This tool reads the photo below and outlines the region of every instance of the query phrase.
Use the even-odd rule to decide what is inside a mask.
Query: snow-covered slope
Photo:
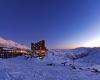
[[[79,57],[81,58],[75,60],[75,65],[80,66],[91,66],[100,64],[100,48],[98,47],[96,48],[78,48],[70,50],[50,50],[48,56],[44,59],[45,61],[51,63],[49,62],[53,63],[60,64],[64,62],[72,63],[72,60],[67,57],[66,55],[67,55],[70,54],[68,55],[77,54],[89,54],[83,57]]]
[[[14,48],[12,47],[17,48],[24,49],[28,49],[30,48],[24,45],[22,45],[11,40],[3,39],[5,38],[0,37],[0,47],[5,47]]]
[[[91,50],[93,50],[93,48],[84,47],[81,47],[73,49],[69,50],[66,50],[66,53],[69,54],[76,54],[87,53]]]
[[[0,80],[99,80],[100,78],[100,74],[97,74],[90,71],[75,69],[71,69],[71,67],[69,66],[58,65],[52,66],[47,66],[46,63],[45,64],[43,60],[33,59],[27,60],[23,57],[15,57],[17,58],[5,59],[0,59]]]
[[[93,48],[89,51],[89,55],[83,58],[81,58],[77,61],[82,62],[95,64],[100,64],[100,48]]]
[[[70,52],[69,50],[50,50],[48,54],[43,60],[36,58],[28,59],[28,60],[23,56],[18,57],[14,58],[4,59],[0,59],[0,80],[100,80],[100,73],[94,72],[93,72],[90,70],[94,68],[98,69],[100,67],[98,62],[98,64],[97,65],[96,61],[100,62],[100,56],[99,51],[100,53],[100,48],[91,48],[85,49],[87,48],[81,49],[82,48],[77,48],[77,51],[76,49],[72,50],[71,49],[71,53],[72,55],[72,51],[73,52],[77,54],[76,52],[80,52],[80,53],[84,51],[84,53],[88,51],[89,53],[89,55],[85,57],[78,59],[75,63],[76,69],[72,69],[70,65],[67,65],[65,66],[60,63],[65,62],[69,60],[66,56],[66,54],[70,54],[69,52]],[[93,60],[95,64],[91,66],[90,67],[87,65],[89,64],[88,60],[89,61],[93,62]],[[51,66],[46,64],[49,64],[51,63],[56,64]],[[80,67],[83,69],[79,69],[81,64],[85,65],[85,67],[83,66]],[[88,66],[89,68],[91,69],[87,69]],[[86,61],[88,62],[85,62]]]

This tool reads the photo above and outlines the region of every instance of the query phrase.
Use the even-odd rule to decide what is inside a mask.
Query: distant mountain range
[[[100,47],[89,48],[89,47],[79,47],[80,48],[70,49],[70,50],[65,50],[65,49],[64,50],[62,49],[60,50],[60,49],[57,50],[54,49],[49,51],[49,55],[51,54],[51,57],[49,56],[51,59],[53,57],[57,58],[57,61],[56,61],[56,59],[55,60],[56,62],[58,62],[58,60],[61,60],[62,61],[62,60],[66,62],[69,58],[67,57],[67,55],[74,55],[75,54],[75,55],[79,55],[81,57],[75,61],[81,62],[80,63],[89,63],[92,64],[93,62],[94,64],[100,64]],[[81,56],[80,54],[82,54]],[[84,56],[85,53],[85,56]],[[86,54],[88,54],[86,55]],[[83,57],[82,57],[83,56]],[[59,59],[58,58],[59,58]],[[54,61],[54,60],[53,61]],[[60,62],[60,61],[59,61]]]
[[[84,48],[84,52],[86,50],[88,54],[88,56],[81,58],[77,61],[81,62],[90,63],[96,64],[100,64],[100,47],[95,47],[93,48]],[[77,48],[76,50],[80,50],[81,53],[81,48]]]

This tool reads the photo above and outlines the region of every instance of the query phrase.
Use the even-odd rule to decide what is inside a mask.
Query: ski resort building
[[[28,50],[26,50],[15,48],[2,47],[0,47],[0,58],[7,58],[19,56],[29,54],[30,54],[32,53]]]
[[[12,48],[4,47],[0,47],[0,58],[7,58],[19,56],[24,55],[29,55],[37,57],[39,57],[44,58],[42,57],[46,56],[48,50],[47,49],[45,46],[45,42],[46,41],[42,40],[36,43],[31,43],[31,50],[27,50],[18,48]]]
[[[31,43],[31,50],[34,55],[34,56],[43,57],[47,55],[47,51],[49,50],[45,47],[45,40],[42,40],[36,43]]]

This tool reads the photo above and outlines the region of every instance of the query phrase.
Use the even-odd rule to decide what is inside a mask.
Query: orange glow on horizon
[[[81,43],[78,44],[78,43],[65,46],[60,46],[64,49],[72,49],[80,47],[100,47],[100,38],[99,38],[89,41]]]

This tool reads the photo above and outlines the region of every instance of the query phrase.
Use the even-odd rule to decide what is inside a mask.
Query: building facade
[[[43,57],[47,55],[47,51],[49,50],[45,47],[45,40],[42,40],[36,43],[31,43],[31,50],[35,56]]]

